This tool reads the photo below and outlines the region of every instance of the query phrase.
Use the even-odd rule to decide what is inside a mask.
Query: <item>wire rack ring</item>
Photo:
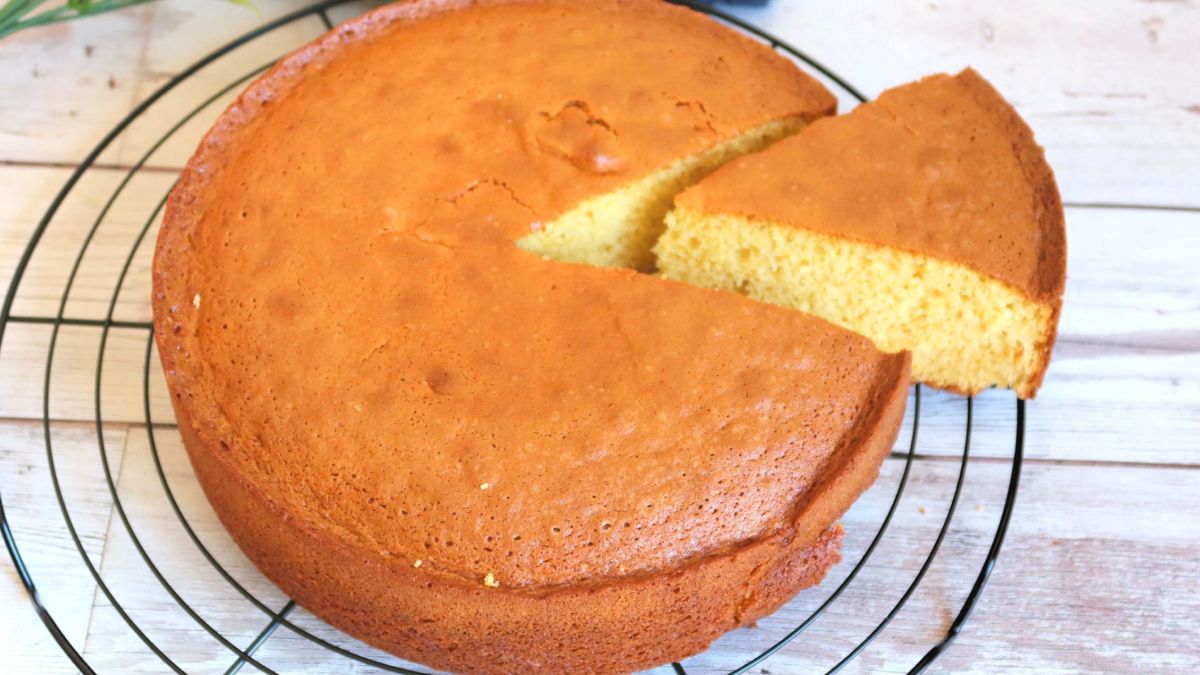
[[[18,262],[0,313],[0,349],[10,324],[43,324],[51,326],[42,395],[42,423],[48,468],[59,511],[74,546],[97,588],[128,628],[148,650],[173,672],[186,672],[147,632],[121,603],[87,551],[66,501],[55,453],[51,414],[51,377],[60,331],[64,326],[86,326],[101,329],[93,383],[94,421],[101,469],[115,515],[147,569],[174,603],[194,622],[196,628],[219,643],[232,660],[225,673],[234,673],[247,665],[267,674],[277,672],[255,657],[256,651],[281,627],[327,650],[332,658],[344,658],[383,672],[424,675],[424,671],[384,661],[317,635],[289,619],[296,606],[290,599],[273,609],[221,564],[186,516],[164,467],[158,435],[164,427],[151,413],[151,376],[155,371],[152,324],[115,319],[118,299],[130,274],[136,254],[157,221],[166,199],[165,192],[141,225],[121,267],[103,320],[67,317],[67,304],[89,247],[114,204],[154,154],[202,112],[270,67],[274,61],[259,65],[215,91],[158,137],[128,170],[99,211],[80,246],[53,316],[19,315],[11,312],[31,261],[64,202],[99,158],[131,125],[177,87],[238,48],[303,19],[317,16],[326,28],[334,26],[327,11],[351,0],[325,0],[273,20],[217,49],[170,79],[118,123],[76,168],[51,203]],[[163,494],[188,541],[225,582],[264,616],[266,624],[250,643],[241,648],[190,605],[154,561],[128,515],[117,488],[110,453],[105,444],[102,386],[107,347],[112,329],[144,331],[145,346],[141,377],[141,406],[151,457]],[[911,434],[894,495],[874,535],[846,575],[807,616],[768,647],[729,672],[738,675],[764,663],[813,625],[850,587],[887,533],[905,490],[916,453],[921,410],[921,387],[914,387]],[[1014,443],[1010,479],[990,548],[962,605],[943,637],[920,656],[909,672],[922,673],[961,632],[996,563],[1013,510],[1021,471],[1025,430],[1025,402],[1016,399]],[[918,571],[888,612],[871,631],[828,670],[836,673],[853,661],[887,628],[925,578],[949,531],[962,491],[970,454],[975,400],[967,397],[964,438],[954,490],[943,521]],[[0,534],[40,619],[70,661],[84,674],[97,672],[47,608],[6,515],[0,493]],[[861,103],[867,99],[861,92],[820,62],[757,27],[707,5],[679,2],[730,24],[787,55],[825,79],[845,95]],[[670,664],[675,673],[687,673],[681,663]]]

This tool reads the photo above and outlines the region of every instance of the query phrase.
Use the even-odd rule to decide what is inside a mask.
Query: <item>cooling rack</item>
[[[227,654],[229,674],[248,666],[268,674],[277,672],[259,651],[279,628],[321,648],[319,671],[424,674],[428,670],[396,660],[309,622],[294,621],[298,609],[293,601],[265,592],[213,552],[212,540],[199,532],[194,519],[181,504],[180,492],[196,490],[191,474],[168,476],[162,445],[179,445],[173,420],[154,405],[155,382],[161,378],[148,315],[131,320],[118,315],[119,300],[133,287],[147,288],[148,269],[140,261],[150,247],[172,180],[147,203],[128,205],[127,190],[141,175],[171,173],[151,162],[168,143],[196,146],[204,117],[273,63],[273,58],[215,85],[211,82],[239,61],[238,49],[270,38],[300,22],[317,18],[327,29],[334,25],[329,13],[350,0],[327,0],[272,20],[209,54],[164,83],[109,132],[73,172],[46,211],[18,263],[0,314],[0,351],[7,331],[15,325],[41,325],[50,329],[41,397],[42,433],[53,500],[43,505],[45,519],[61,519],[81,565],[95,582],[96,602],[110,605],[137,649],[169,671],[188,672],[153,636],[152,619],[128,610],[89,550],[72,509],[74,482],[61,479],[67,468],[89,474],[111,504],[112,527],[123,530],[142,565],[174,609],[187,617],[189,629]],[[169,94],[187,85],[207,89],[201,103],[176,115],[163,133],[145,141],[146,148],[94,212],[94,221],[83,237],[53,312],[13,312],[32,260],[53,243],[62,208],[106,151],[127,140],[137,122],[152,113],[161,113]],[[760,625],[755,647],[724,673],[770,672],[763,665],[816,624],[836,605],[853,603],[850,592],[887,536],[907,487],[918,450],[922,389],[913,387],[902,443],[891,456],[898,468],[890,485],[876,485],[877,519],[862,529],[863,545],[847,547],[837,578],[802,594],[807,602],[801,619],[787,625]],[[173,518],[150,529],[130,518],[115,476],[114,449],[106,445],[106,393],[115,381],[129,399],[140,398],[140,412],[153,471]],[[96,465],[68,466],[66,462],[85,461],[57,450],[63,430],[52,413],[53,375],[63,329],[83,326],[96,332],[96,363],[88,391],[72,393],[92,399]],[[975,399],[966,397],[959,456],[944,517],[929,540],[921,542],[920,566],[896,586],[881,615],[821,670],[836,673],[857,659],[897,618],[929,573],[954,523],[970,461]],[[981,560],[954,569],[975,577],[939,637],[911,655],[910,673],[924,672],[962,631],[996,564],[1015,502],[1021,470],[1025,428],[1025,402],[1014,398],[1011,470],[997,521],[989,528],[990,546]],[[225,632],[179,590],[187,582],[163,568],[148,544],[165,535],[167,527],[180,546],[190,547],[243,602],[249,620],[257,619],[262,627],[248,642]],[[72,292],[118,202],[123,212],[141,209],[142,225],[131,229],[123,256],[116,256],[115,284],[100,318],[72,311]],[[53,573],[29,564],[16,523],[10,523],[0,493],[0,534],[41,621],[73,664],[83,673],[99,672],[78,642],[69,638],[45,600],[40,582],[53,593]],[[808,55],[752,25],[707,5],[679,2],[725,22],[766,43],[825,81],[844,100],[863,102],[866,97],[844,79]],[[142,342],[140,363],[105,363],[110,343],[117,332]],[[664,667],[665,672],[688,673],[690,660]],[[299,44],[282,47],[275,59]],[[717,672],[710,663],[699,669]]]

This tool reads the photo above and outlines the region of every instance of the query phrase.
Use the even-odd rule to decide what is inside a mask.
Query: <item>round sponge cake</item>
[[[908,379],[908,356],[880,352],[868,340],[814,317],[633,271],[553,260],[555,241],[521,245],[524,238],[588,223],[609,228],[607,263],[635,265],[663,190],[697,178],[726,156],[760,146],[834,109],[830,94],[768,49],[682,8],[651,2],[546,2],[410,3],[380,8],[286,58],[243,93],[208,133],[170,198],[154,261],[155,333],[185,446],[212,505],[246,555],[299,604],[364,641],[433,667],[469,672],[621,672],[684,658],[731,628],[752,622],[823,576],[838,557],[840,515],[874,479],[900,425]],[[632,218],[627,221],[587,210],[614,193],[638,204],[605,203]]]

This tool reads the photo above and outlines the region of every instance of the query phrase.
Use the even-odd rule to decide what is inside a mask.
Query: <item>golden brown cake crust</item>
[[[877,352],[868,341],[814,318],[623,270],[603,270],[543,260],[518,249],[512,241],[585,199],[636,179],[668,161],[780,116],[832,113],[832,96],[770,50],[683,9],[656,2],[547,2],[414,3],[385,7],[339,28],[282,61],[241,95],[205,137],[169,200],[153,263],[155,335],[186,447],[206,493],[235,539],[269,577],[311,611],[375,645],[434,666],[474,672],[566,671],[609,672],[652,665],[697,651],[722,632],[758,617],[820,578],[835,559],[840,533],[831,525],[876,475],[902,417],[909,359]],[[653,68],[644,67],[663,45],[673,54]]]
[[[1011,105],[975,70],[967,68],[954,77],[962,89],[976,101],[979,106],[992,114],[1005,130],[1026,183],[1033,192],[1033,219],[1037,224],[1037,245],[1032,249],[1037,258],[1030,282],[1023,287],[1012,279],[1000,278],[1020,288],[1036,301],[1060,305],[1066,278],[1066,244],[1064,211],[1059,191],[1052,171],[1045,159],[1043,149],[1037,143],[1030,128]]]

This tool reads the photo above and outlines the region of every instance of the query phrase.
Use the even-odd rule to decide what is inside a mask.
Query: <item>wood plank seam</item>
[[[111,502],[108,508],[108,515],[103,535],[103,541],[100,553],[100,562],[96,569],[98,573],[104,569],[110,546],[115,515],[115,506]],[[81,652],[86,653],[92,638],[92,625],[102,594],[98,584],[93,591],[93,597],[86,627],[84,643],[81,647]],[[129,436],[130,430],[126,429],[122,444],[122,456],[113,480],[119,483],[120,477],[123,473],[129,452]]]

